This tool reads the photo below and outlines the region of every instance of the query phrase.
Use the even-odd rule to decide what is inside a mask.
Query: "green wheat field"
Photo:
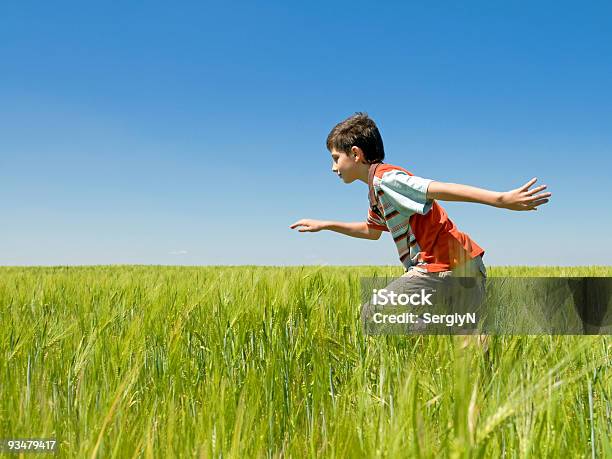
[[[491,336],[487,347],[470,338],[441,336],[364,336],[359,318],[361,276],[400,276],[402,267],[216,267],[98,266],[90,267],[0,267],[0,438],[56,438],[57,456],[85,458],[174,457],[393,457],[545,457],[612,457],[612,389],[610,369],[612,350],[610,336]],[[612,276],[612,267],[558,268],[489,267],[489,276]]]

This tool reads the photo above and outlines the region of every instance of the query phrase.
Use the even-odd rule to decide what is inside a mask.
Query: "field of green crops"
[[[360,276],[401,275],[401,267],[197,267],[109,266],[103,267],[0,268],[0,438],[56,438],[60,457],[429,457],[612,457],[612,380],[610,373],[612,342],[609,336],[519,336],[491,337],[487,351],[476,341],[458,337],[430,336],[364,336],[359,319]],[[570,268],[492,268],[488,276],[612,276],[612,267]]]

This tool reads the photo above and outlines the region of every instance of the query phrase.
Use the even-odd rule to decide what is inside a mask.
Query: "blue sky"
[[[553,191],[553,201],[537,212],[517,213],[472,204],[442,203],[455,223],[486,249],[485,264],[579,265],[608,263],[612,260],[610,194],[612,135],[612,5],[608,2],[436,2],[313,2],[291,5],[286,2],[177,2],[85,5],[81,2],[24,2],[0,5],[0,265],[40,265],[131,263],[168,264],[400,264],[389,234],[376,241],[359,240],[328,232],[301,234],[287,229],[299,217],[359,222],[367,213],[367,187],[360,182],[346,186],[333,173],[324,140],[333,125],[356,111],[367,111],[380,126],[389,163],[400,165],[419,176],[501,190],[514,188],[535,175]]]

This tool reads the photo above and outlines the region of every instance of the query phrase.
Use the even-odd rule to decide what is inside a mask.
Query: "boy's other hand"
[[[537,207],[548,202],[552,194],[551,192],[539,193],[547,188],[545,184],[532,189],[528,189],[537,181],[537,178],[533,178],[522,186],[513,190],[501,193],[499,201],[499,207],[519,211],[537,210]]]
[[[324,229],[324,222],[319,220],[307,219],[302,219],[290,225],[290,229],[298,229],[299,232],[317,232]]]

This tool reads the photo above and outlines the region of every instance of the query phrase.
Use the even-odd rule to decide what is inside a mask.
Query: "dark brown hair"
[[[358,146],[364,153],[365,159],[369,164],[382,162],[385,156],[382,138],[378,129],[374,121],[365,112],[356,112],[355,114],[337,124],[328,135],[326,144],[329,151],[335,150],[340,152],[349,153],[352,146]]]

